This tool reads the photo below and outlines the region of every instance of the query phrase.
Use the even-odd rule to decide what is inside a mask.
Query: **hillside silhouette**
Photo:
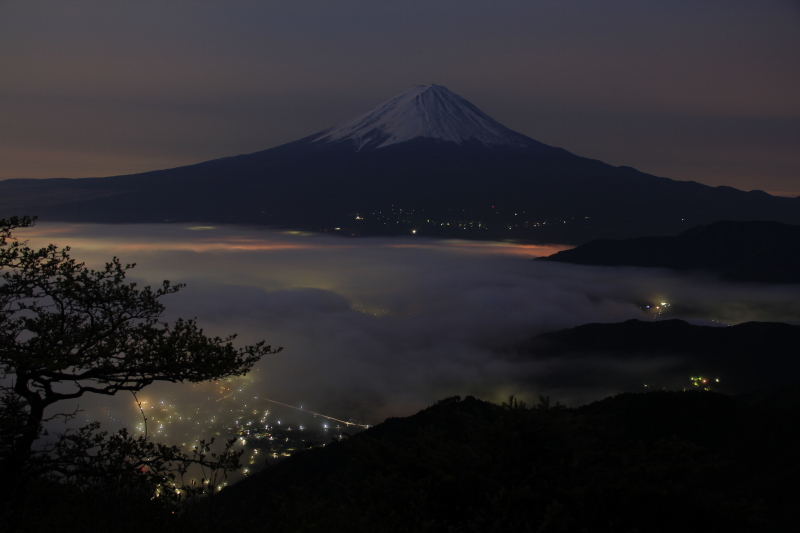
[[[531,408],[512,398],[500,406],[471,397],[446,399],[410,417],[391,419],[344,440],[292,456],[188,508],[183,514],[172,514],[147,501],[131,499],[122,494],[84,492],[60,485],[42,485],[26,507],[26,531],[179,531],[302,532],[344,530],[354,532],[445,531],[594,531],[599,532],[750,531],[790,531],[794,525],[800,467],[793,459],[800,441],[800,385],[734,397],[707,391],[626,393],[577,408],[565,408],[544,397]]]
[[[797,340],[800,336],[800,325],[765,322],[749,322],[727,327],[693,325],[678,319],[647,321],[633,319],[617,323],[591,323],[563,330],[541,334],[514,346],[513,350],[525,356],[540,358],[565,358],[586,356],[626,362],[661,356],[677,356],[676,369],[683,371],[686,381],[692,376],[704,376],[711,379],[722,378],[720,383],[706,384],[716,390],[737,394],[775,387],[800,378],[800,359],[797,348]]]
[[[776,283],[800,283],[800,226],[764,221],[723,221],[691,228],[673,237],[659,236],[619,240],[603,239],[595,240],[569,250],[565,250],[541,259],[548,261],[566,262],[585,265],[654,267],[688,271],[702,271],[714,273],[722,280]]]
[[[218,502],[224,510],[220,523],[240,531],[316,531],[345,528],[349,531],[710,531],[775,531],[791,526],[794,500],[800,491],[792,480],[799,468],[786,463],[798,443],[800,424],[794,414],[797,405],[775,405],[762,396],[758,402],[704,391],[625,394],[575,409],[562,408],[545,398],[531,409],[513,399],[499,406],[471,398],[449,398],[409,418],[391,419],[350,439],[293,457],[222,492]]]

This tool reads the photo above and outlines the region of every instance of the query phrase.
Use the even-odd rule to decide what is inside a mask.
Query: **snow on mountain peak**
[[[488,146],[508,145],[522,148],[536,142],[505,127],[481,111],[471,103],[442,86],[432,84],[415,86],[368,112],[323,131],[310,142],[321,143],[353,141],[359,150],[364,147],[379,148],[421,137],[453,142],[460,144],[466,141],[476,141]]]

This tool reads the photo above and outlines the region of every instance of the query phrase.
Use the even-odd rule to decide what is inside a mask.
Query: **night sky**
[[[446,86],[513,130],[580,155],[676,179],[800,196],[800,2],[787,0],[737,1],[441,1],[431,2],[322,1],[258,2],[253,0],[141,2],[70,1],[0,1],[0,179],[107,176],[165,168],[269,148],[316,132],[365,111],[412,86],[433,83]]]

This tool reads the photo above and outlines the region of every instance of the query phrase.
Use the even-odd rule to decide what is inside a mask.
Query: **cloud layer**
[[[242,344],[263,339],[286,350],[261,361],[248,377],[226,385],[156,385],[141,394],[148,401],[178,405],[193,425],[201,418],[248,410],[280,409],[288,416],[301,416],[268,401],[272,400],[340,418],[376,424],[388,416],[407,415],[446,396],[470,394],[497,402],[512,394],[532,403],[541,393],[568,405],[593,400],[652,381],[681,380],[679,359],[668,357],[622,361],[599,357],[543,359],[511,353],[508,346],[535,334],[591,322],[612,322],[653,316],[643,306],[666,301],[685,318],[706,322],[735,323],[750,320],[800,320],[800,292],[796,288],[725,284],[700,277],[687,277],[653,269],[594,268],[533,261],[533,257],[549,254],[559,248],[419,239],[352,239],[231,227],[192,229],[182,226],[60,226],[41,224],[26,232],[33,244],[52,242],[73,246],[73,257],[98,265],[113,255],[139,263],[131,275],[143,284],[156,284],[165,279],[188,284],[180,293],[164,299],[170,319],[196,316],[208,333],[222,336],[236,331]],[[132,426],[140,421],[131,397],[81,400],[87,418],[97,417]]]

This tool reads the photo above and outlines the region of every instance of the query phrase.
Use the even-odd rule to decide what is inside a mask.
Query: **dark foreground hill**
[[[219,526],[238,531],[309,532],[343,530],[354,532],[407,531],[591,531],[596,532],[775,531],[793,528],[800,464],[793,460],[800,434],[800,419],[795,416],[797,405],[756,404],[708,391],[624,394],[577,409],[565,409],[545,401],[530,409],[513,401],[500,407],[471,398],[451,398],[408,418],[391,420],[336,444],[295,456],[222,492],[216,503],[222,510]]]
[[[604,239],[592,241],[572,249],[563,251],[542,259],[586,265],[656,267],[688,271],[705,271],[714,273],[724,280],[776,283],[800,283],[800,226],[763,221],[723,221],[689,229],[673,237],[662,236],[615,240]]]
[[[581,243],[594,238],[620,238],[647,235],[666,235],[718,220],[772,220],[800,225],[800,199],[774,197],[761,191],[746,192],[729,187],[716,187],[653,176],[628,167],[617,167],[544,144],[502,126],[466,100],[438,85],[416,86],[363,115],[305,138],[263,151],[133,175],[78,179],[8,180],[0,182],[0,218],[15,215],[35,215],[44,220],[114,223],[202,222],[252,224],[330,232],[345,235],[408,235],[484,239],[520,239],[542,242]]]
[[[31,497],[24,531],[275,532],[475,532],[614,532],[737,531],[758,532],[791,531],[796,524],[796,503],[800,494],[800,464],[794,459],[800,442],[800,385],[738,398],[704,391],[623,394],[578,408],[563,408],[544,398],[530,409],[514,400],[500,406],[471,398],[448,398],[410,417],[391,419],[347,439],[288,458],[223,491],[182,515],[166,513],[156,503],[132,499],[126,494],[87,492],[45,486]]]

